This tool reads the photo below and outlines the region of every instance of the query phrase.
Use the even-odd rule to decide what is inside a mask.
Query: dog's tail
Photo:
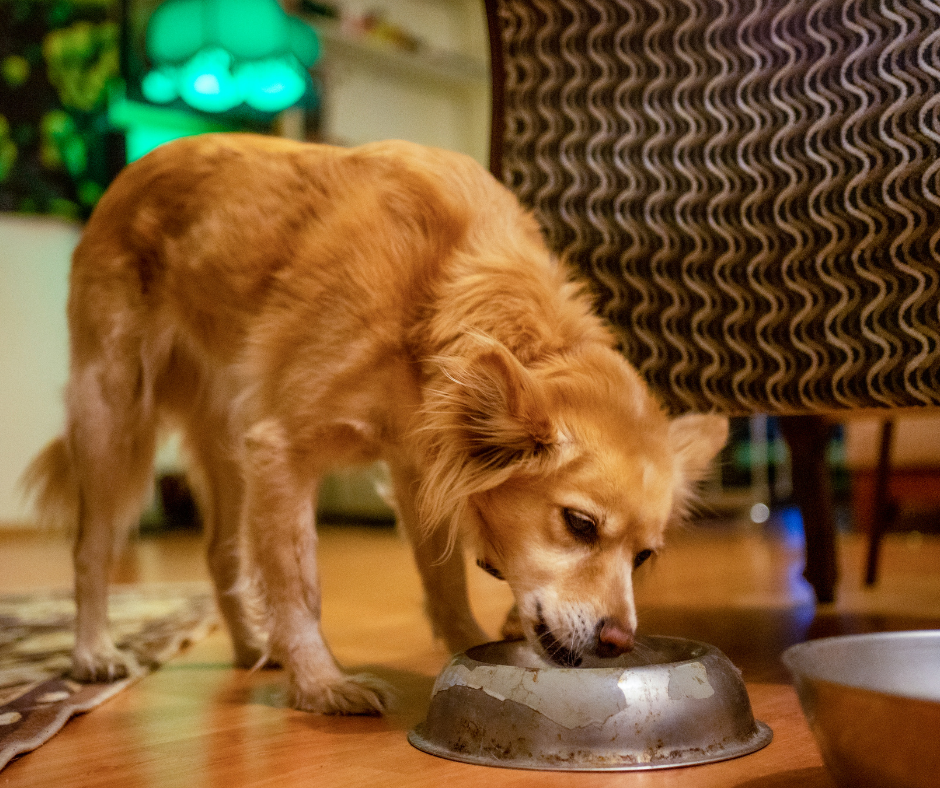
[[[29,465],[22,475],[20,483],[25,493],[34,503],[38,521],[41,526],[72,531],[77,528],[80,502],[79,484],[69,450],[64,437],[59,437],[46,446]]]

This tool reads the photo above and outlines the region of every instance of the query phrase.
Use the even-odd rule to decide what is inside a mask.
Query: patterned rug
[[[68,678],[75,608],[71,592],[63,591],[0,597],[0,770],[14,757],[39,747],[61,729],[72,716],[88,711],[115,695],[175,655],[183,648],[207,635],[218,624],[215,603],[207,585],[183,585],[128,586],[115,588],[110,595],[111,632],[118,646],[133,651],[142,667],[141,673],[111,684],[81,684]]]

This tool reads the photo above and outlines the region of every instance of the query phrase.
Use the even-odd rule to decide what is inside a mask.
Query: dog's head
[[[559,665],[578,665],[584,656],[613,657],[633,648],[636,623],[632,580],[634,571],[662,548],[667,524],[684,512],[694,488],[727,438],[727,418],[692,414],[669,420],[634,370],[612,349],[594,346],[541,366],[524,367],[504,348],[495,343],[459,367],[448,370],[447,406],[436,409],[437,429],[448,425],[435,457],[437,465],[434,481],[426,482],[422,498],[438,522],[446,511],[475,544],[481,566],[510,583],[526,637]]]

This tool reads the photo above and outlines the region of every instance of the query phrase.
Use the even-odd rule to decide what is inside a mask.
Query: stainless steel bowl
[[[782,659],[793,676],[801,704],[824,758],[837,783],[842,786],[878,786],[882,788],[931,788],[940,784],[940,630],[835,637],[811,641],[789,648]]]
[[[712,762],[741,756],[766,746],[773,736],[768,726],[755,720],[740,673],[719,650],[706,644],[677,638],[641,637],[634,651],[619,658],[586,660],[581,668],[561,668],[541,660],[525,643],[503,641],[479,646],[454,658],[437,679],[426,720],[411,732],[408,740],[417,748],[434,755],[468,763],[526,769],[588,771],[654,769]]]

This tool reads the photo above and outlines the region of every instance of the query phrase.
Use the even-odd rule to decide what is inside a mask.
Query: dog
[[[663,545],[666,525],[681,514],[727,436],[727,419],[710,413],[669,416],[616,347],[614,334],[595,313],[586,288],[548,251],[535,218],[479,164],[460,154],[393,140],[349,149],[252,135],[218,133],[170,142],[125,168],[101,198],[73,255],[69,298],[70,363],[64,434],[37,456],[26,475],[42,519],[71,522],[77,533],[74,556],[77,615],[72,675],[82,681],[114,680],[134,669],[133,658],[117,650],[107,631],[108,569],[152,490],[153,452],[164,430],[180,430],[208,539],[208,565],[238,666],[251,667],[271,659],[286,668],[293,706],[320,713],[380,714],[387,706],[387,692],[374,678],[348,675],[335,663],[321,632],[314,514],[319,480],[334,467],[383,460],[388,466],[398,520],[413,546],[434,631],[454,653],[488,640],[468,606],[463,552],[473,550],[484,568],[509,583],[516,602],[514,624],[538,651],[558,665],[576,666],[586,656],[613,657],[633,648],[636,625],[631,574]]]

